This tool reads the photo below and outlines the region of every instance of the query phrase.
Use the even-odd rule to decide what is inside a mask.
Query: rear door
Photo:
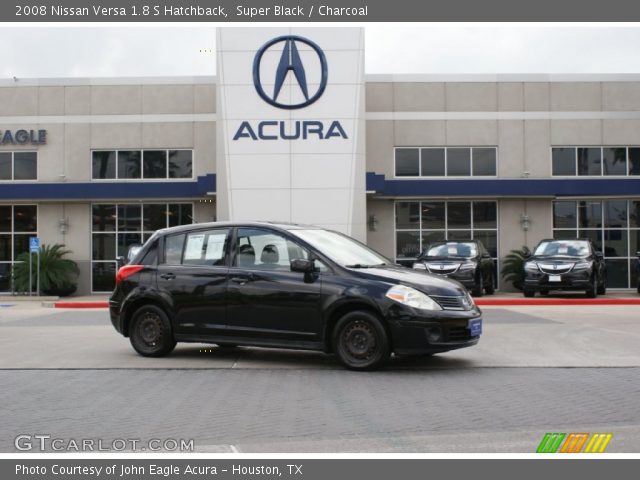
[[[173,316],[176,333],[200,336],[219,335],[224,333],[226,318],[226,309],[228,274],[228,250],[231,228],[215,228],[213,229],[197,230],[165,236],[164,241],[164,249],[158,269],[157,278],[157,286],[168,298],[173,307]]]

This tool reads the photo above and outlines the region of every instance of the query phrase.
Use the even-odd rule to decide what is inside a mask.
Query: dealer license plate
[[[549,282],[561,282],[561,276],[559,275],[549,275]]]
[[[473,336],[480,336],[482,333],[482,319],[475,319],[469,321],[469,325],[470,335]]]

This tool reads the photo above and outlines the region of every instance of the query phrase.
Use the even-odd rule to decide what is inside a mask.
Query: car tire
[[[173,336],[169,319],[164,311],[155,305],[147,305],[139,308],[133,315],[130,333],[130,341],[132,346],[140,355],[148,357],[158,357],[167,355],[175,348],[176,342]]]
[[[389,337],[380,319],[374,314],[364,311],[353,311],[340,318],[333,329],[333,349],[339,360],[346,368],[353,370],[376,370],[388,362],[391,352]]]
[[[606,278],[603,278],[602,281],[601,285],[598,286],[597,290],[597,294],[600,295],[605,295],[606,293],[607,286],[606,285]]]
[[[532,289],[524,288],[523,292],[524,296],[528,298],[532,298],[534,297],[536,292]]]
[[[479,274],[471,294],[475,297],[482,297],[484,292],[484,286],[483,275]]]
[[[597,276],[593,275],[590,286],[586,291],[586,297],[589,298],[596,298],[598,293],[598,285]]]
[[[495,292],[495,281],[494,276],[492,273],[489,278],[489,282],[488,283],[485,287],[485,293],[488,295],[493,295]]]

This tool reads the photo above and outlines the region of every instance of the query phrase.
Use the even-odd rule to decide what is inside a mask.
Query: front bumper
[[[591,270],[583,270],[579,271],[573,271],[559,275],[561,281],[550,281],[551,275],[541,272],[527,273],[525,279],[524,285],[526,289],[539,291],[562,290],[587,290],[591,285],[591,280],[592,274]]]
[[[424,312],[414,309],[404,307],[400,308],[396,307],[390,311],[387,317],[387,321],[390,326],[394,352],[400,354],[412,354],[437,353],[472,346],[478,343],[481,335],[472,335],[470,328],[470,321],[482,320],[481,311],[476,307],[471,310],[463,311],[455,311],[445,310],[434,312]]]

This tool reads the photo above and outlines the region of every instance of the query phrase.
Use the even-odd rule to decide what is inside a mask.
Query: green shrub
[[[53,245],[42,245],[40,253],[40,289],[41,293],[53,295],[63,295],[73,293],[76,288],[79,269],[74,261],[64,258],[65,255],[70,254],[71,250],[65,250],[64,245],[55,244]],[[13,268],[14,274],[14,292],[29,292],[29,253],[22,253],[15,260],[23,263],[15,263]],[[31,286],[33,292],[37,292],[37,256],[33,253],[32,262]]]
[[[524,264],[530,253],[529,247],[524,246],[518,250],[511,250],[509,254],[505,256],[502,265],[501,273],[504,280],[512,283],[515,288],[519,290],[523,289],[525,275],[524,268]]]

